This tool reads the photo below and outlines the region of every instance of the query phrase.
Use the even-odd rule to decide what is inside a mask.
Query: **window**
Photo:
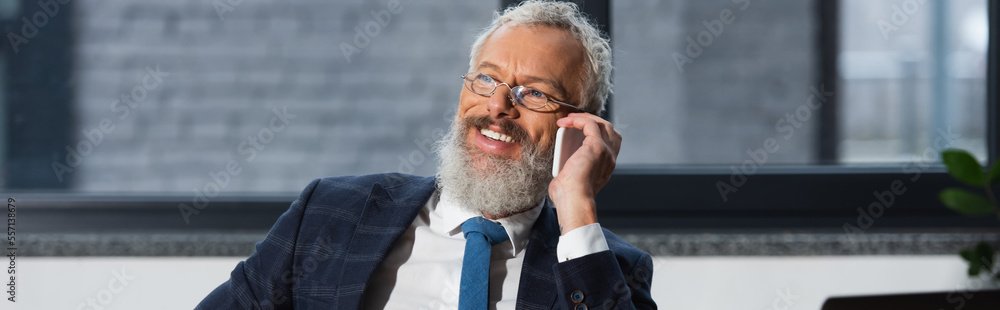
[[[986,54],[988,42],[986,1],[978,0],[950,1],[864,1],[851,0],[842,2],[841,43],[839,74],[844,95],[838,117],[840,133],[839,158],[842,163],[894,163],[910,161],[915,157],[922,161],[937,161],[924,155],[923,150],[933,148],[932,141],[938,137],[948,135],[954,146],[968,150],[981,160],[986,159],[986,65]]]
[[[987,37],[986,1],[840,1],[839,20],[824,20],[815,1],[756,2],[735,0],[701,2],[679,1],[612,1],[613,39],[617,62],[614,119],[627,131],[620,162],[627,164],[719,165],[739,164],[748,159],[770,139],[774,139],[773,152],[755,157],[765,165],[852,164],[898,164],[914,160],[936,162],[921,155],[943,128],[959,137],[954,146],[969,149],[981,159],[986,158],[986,59]],[[837,64],[838,81],[822,82],[820,62]],[[835,21],[839,37],[816,38],[821,24]],[[818,40],[839,41],[839,50],[826,60]],[[833,158],[823,158],[820,139],[831,139]],[[823,123],[822,113],[835,117],[835,122]],[[824,129],[836,134],[824,137]]]
[[[599,205],[615,207],[602,213],[602,224],[610,218],[623,227],[652,227],[678,229],[800,229],[807,228],[843,232],[847,224],[859,226],[858,219],[874,218],[876,224],[864,225],[862,231],[919,227],[996,227],[995,220],[964,218],[941,206],[936,195],[945,186],[958,186],[937,162],[942,144],[935,144],[939,127],[948,137],[945,146],[966,148],[982,159],[995,156],[995,112],[987,85],[995,84],[995,71],[987,71],[987,49],[997,40],[990,38],[986,1],[805,1],[757,2],[736,0],[708,2],[671,1],[655,2],[611,1],[611,26],[617,63],[613,118],[626,136],[616,175],[599,198]],[[875,201],[891,207],[882,214],[873,217],[865,208]],[[883,195],[897,181],[907,188],[904,194]]]
[[[455,1],[405,2],[393,7],[389,1],[260,3],[256,2],[167,3],[149,0],[98,6],[74,2],[62,6],[43,23],[20,18],[49,13],[36,2],[21,0],[0,5],[3,26],[25,39],[1,51],[3,180],[0,188],[30,198],[28,204],[51,207],[24,211],[50,215],[49,229],[149,229],[260,229],[268,227],[309,180],[322,176],[394,172],[431,175],[436,167],[431,145],[450,124],[473,35],[486,24],[497,7],[516,1],[482,2]],[[612,228],[801,228],[838,230],[895,181],[914,177],[905,167],[919,162],[919,180],[907,184],[907,194],[894,197],[894,206],[875,227],[995,227],[995,221],[962,218],[936,203],[936,191],[954,183],[928,153],[939,127],[955,130],[957,146],[972,150],[979,158],[996,157],[996,78],[996,4],[982,0],[940,1],[797,1],[767,2],[734,0],[713,2],[576,1],[611,34],[617,66],[610,118],[626,137],[616,174],[598,198],[603,223]],[[219,196],[197,221],[181,221],[176,208],[210,191]]]
[[[798,128],[793,128],[788,140],[783,139],[787,131],[775,129],[776,123],[805,103],[811,87],[820,87],[815,80],[817,56],[813,42],[815,21],[811,1],[764,2],[742,1],[664,1],[660,2],[612,1],[613,43],[617,62],[614,119],[624,127],[621,160],[622,164],[655,164],[696,165],[739,163],[747,159],[746,149],[762,148],[765,139],[776,138],[780,140],[777,151],[768,155],[767,164],[804,164],[815,162],[814,146],[818,116]]]

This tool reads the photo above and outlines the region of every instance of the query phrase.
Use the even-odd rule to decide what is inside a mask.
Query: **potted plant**
[[[956,149],[942,150],[942,160],[948,171],[954,178],[970,186],[980,188],[985,192],[985,196],[967,189],[955,187],[946,188],[940,192],[939,198],[943,204],[955,211],[968,216],[977,216],[996,215],[1000,220],[1000,209],[997,205],[997,198],[992,187],[1000,182],[1000,159],[996,160],[988,170],[984,169],[974,157],[967,151]],[[1000,272],[993,274],[993,268],[996,262],[996,250],[988,243],[983,241],[974,246],[962,249],[959,254],[969,265],[968,276],[977,276],[984,272],[995,280],[1000,280]]]

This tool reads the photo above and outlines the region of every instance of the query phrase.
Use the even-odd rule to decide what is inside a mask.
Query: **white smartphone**
[[[561,127],[557,130],[552,170],[553,177],[556,177],[561,169],[569,158],[576,150],[580,148],[585,137],[584,133],[580,129]]]

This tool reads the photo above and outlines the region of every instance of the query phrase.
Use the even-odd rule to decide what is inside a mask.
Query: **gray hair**
[[[611,54],[611,49],[607,39],[600,32],[579,10],[575,3],[565,2],[554,2],[531,0],[508,8],[502,13],[495,13],[492,23],[478,35],[472,47],[470,58],[470,71],[474,70],[477,59],[481,53],[487,38],[499,28],[505,25],[542,25],[569,30],[585,49],[586,59],[585,69],[584,86],[579,97],[582,101],[580,108],[591,113],[598,114],[604,110],[607,98],[612,91],[611,74],[612,69]]]

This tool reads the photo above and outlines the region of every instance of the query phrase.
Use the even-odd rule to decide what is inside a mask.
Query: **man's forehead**
[[[563,82],[557,78],[541,75],[534,75],[531,73],[525,73],[523,74],[517,74],[516,78],[518,79],[517,83],[522,84],[526,84],[541,83],[550,86],[555,93],[550,95],[558,95],[562,98],[565,98],[566,93],[567,93]],[[485,71],[506,72],[507,70],[499,65],[484,59],[477,65],[476,70],[481,72]]]
[[[537,82],[550,83],[559,88],[565,93],[565,88],[570,87],[572,78],[582,76],[579,72],[583,67],[583,51],[582,46],[567,30],[546,26],[539,25],[535,26],[502,26],[487,38],[477,61],[476,70],[494,70],[498,73],[507,74],[515,74],[518,83]]]

